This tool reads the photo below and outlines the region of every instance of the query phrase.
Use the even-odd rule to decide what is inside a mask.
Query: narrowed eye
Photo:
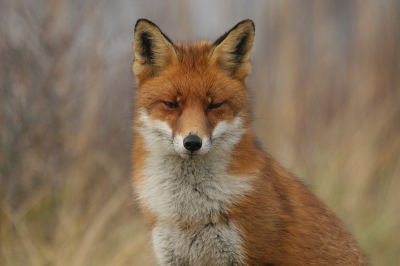
[[[169,108],[174,109],[179,109],[178,105],[174,103],[165,101],[163,101],[164,105]]]
[[[219,103],[217,104],[213,104],[208,107],[208,110],[215,109],[220,107],[224,104],[223,103]]]

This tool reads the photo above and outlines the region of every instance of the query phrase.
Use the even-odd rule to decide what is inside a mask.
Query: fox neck
[[[145,166],[143,173],[143,178],[138,189],[138,194],[139,198],[150,211],[156,216],[158,221],[176,222],[186,224],[197,224],[197,225],[222,222],[226,219],[229,206],[233,204],[238,195],[242,195],[247,191],[251,190],[249,178],[240,175],[236,175],[229,173],[229,167],[231,156],[231,152],[227,152],[223,154],[215,153],[206,154],[202,156],[184,159],[177,154],[171,154],[167,155],[157,152],[150,151],[144,161]]]

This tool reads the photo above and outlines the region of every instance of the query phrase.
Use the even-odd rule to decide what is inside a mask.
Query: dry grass
[[[98,1],[75,2],[62,0],[38,1],[29,4],[14,0],[0,4],[0,85],[0,265],[154,265],[148,232],[131,196],[130,179],[131,120],[134,80],[131,70],[132,58],[130,48],[134,22],[138,17],[116,19],[124,5],[159,24],[167,34],[187,38],[195,21],[191,19],[191,5],[186,1],[143,4],[139,1],[130,4],[117,1],[112,5]],[[310,185],[311,189],[333,209],[357,238],[373,265],[400,265],[400,241],[400,30],[400,4],[397,0],[371,1],[295,1],[249,2],[252,9],[241,11],[239,2],[218,3],[212,6],[222,18],[229,18],[229,24],[219,27],[226,30],[240,19],[230,15],[226,10],[242,12],[255,20],[257,33],[253,69],[249,82],[254,100],[254,128],[269,151],[292,172]],[[182,16],[170,20],[160,15],[165,10],[178,10]],[[105,18],[114,12],[115,23],[110,27]],[[169,25],[181,25],[176,30]]]

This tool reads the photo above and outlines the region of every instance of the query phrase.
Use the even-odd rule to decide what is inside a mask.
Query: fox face
[[[165,36],[157,26],[146,20],[139,20],[135,27],[134,48],[135,59],[133,69],[137,78],[138,86],[136,104],[136,124],[149,149],[165,155],[178,155],[186,159],[199,157],[209,154],[219,155],[226,152],[239,142],[242,135],[249,126],[248,96],[245,85],[246,78],[250,71],[250,58],[254,37],[254,24],[250,21],[244,21],[240,23],[213,43],[204,41],[185,45],[178,43],[172,43],[169,38]]]

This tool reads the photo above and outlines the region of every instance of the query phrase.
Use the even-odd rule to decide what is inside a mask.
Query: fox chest
[[[222,164],[213,164],[211,160],[201,161],[196,160],[166,159],[149,159],[143,180],[138,190],[138,195],[145,207],[155,215],[157,221],[166,221],[179,223],[206,224],[220,220],[220,216],[225,216],[230,205],[234,203],[236,199],[245,194],[250,188],[245,178],[228,175]]]
[[[248,191],[250,187],[243,177],[232,176],[227,173],[223,164],[214,164],[212,160],[202,161],[196,160],[174,160],[170,159],[156,160],[149,160],[144,180],[138,191],[143,204],[155,215],[157,222],[152,231],[152,239],[157,258],[161,265],[242,265],[241,239],[239,231],[233,221],[226,220],[229,206]],[[190,230],[181,226],[186,223],[194,225]]]
[[[240,242],[240,236],[234,224],[230,223],[222,225],[208,224],[201,226],[196,229],[188,230],[184,228],[177,227],[172,224],[166,223],[160,223],[152,230],[152,239],[156,255],[160,265],[191,265],[195,266],[212,265],[243,265]]]

